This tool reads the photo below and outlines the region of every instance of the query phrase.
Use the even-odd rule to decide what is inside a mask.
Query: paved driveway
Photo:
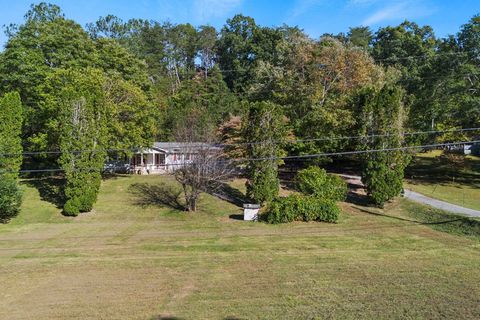
[[[443,210],[451,212],[465,215],[473,217],[480,217],[480,211],[467,208],[439,200],[431,198],[416,192],[406,189],[404,197],[413,201],[421,203]]]
[[[471,209],[456,205],[443,201],[428,197],[422,194],[409,190],[405,189],[404,197],[410,200],[420,203],[428,205],[435,208],[454,213],[474,217],[480,217],[480,211]],[[360,186],[364,186],[361,181],[361,177],[359,176],[340,174],[339,176],[343,177],[349,183]]]

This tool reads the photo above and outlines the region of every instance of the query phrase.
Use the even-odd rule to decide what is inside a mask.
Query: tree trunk
[[[188,211],[190,211],[190,207],[188,193],[187,185],[183,183],[182,182],[182,186],[184,193],[186,204],[185,209]]]
[[[197,199],[195,197],[191,197],[189,205],[189,211],[194,212],[196,212],[197,206]]]

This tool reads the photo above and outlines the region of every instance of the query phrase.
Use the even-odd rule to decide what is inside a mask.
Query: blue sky
[[[236,12],[254,17],[260,25],[276,26],[286,23],[290,25],[298,25],[314,38],[324,33],[346,32],[350,26],[368,25],[374,30],[381,26],[397,24],[405,19],[412,20],[420,24],[428,24],[434,27],[436,34],[441,37],[454,33],[475,14],[480,13],[480,0],[466,0],[460,1],[444,0],[317,0],[158,0],[53,0],[49,2],[60,5],[67,17],[75,20],[84,25],[110,13],[118,16],[125,20],[132,18],[140,18],[177,23],[189,22],[195,25],[208,24],[218,27],[222,26],[227,18],[232,17]],[[12,23],[20,23],[33,0],[0,0],[0,25]],[[0,36],[0,45],[3,45],[6,39],[2,32]]]

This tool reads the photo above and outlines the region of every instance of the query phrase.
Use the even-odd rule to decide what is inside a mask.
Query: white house
[[[136,174],[163,174],[170,173],[183,166],[192,162],[200,150],[211,149],[217,149],[221,147],[204,143],[189,143],[167,142],[155,142],[152,147],[135,151],[132,157],[125,162],[120,163],[117,161],[107,163],[106,170],[115,171],[121,170]]]

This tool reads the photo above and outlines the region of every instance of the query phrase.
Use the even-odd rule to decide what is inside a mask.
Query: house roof
[[[218,145],[198,142],[190,142],[186,143],[182,142],[155,142],[152,148],[154,149],[161,150],[167,152],[175,152],[182,151],[186,152],[198,150],[199,149],[208,147],[212,148],[218,148],[220,147]]]

